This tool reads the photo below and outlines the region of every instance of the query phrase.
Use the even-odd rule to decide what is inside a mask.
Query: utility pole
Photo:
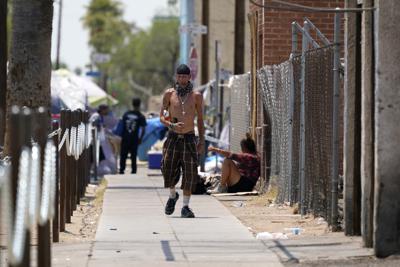
[[[56,64],[55,68],[58,69],[60,68],[60,54],[61,38],[62,14],[63,4],[63,0],[59,0],[59,11],[58,24],[57,41],[57,47]]]
[[[219,108],[220,102],[220,90],[219,86],[220,80],[220,49],[219,44],[220,44],[218,40],[216,40],[215,43],[215,76],[214,97],[215,116],[214,115],[215,119],[214,125],[215,137],[218,138],[220,133],[219,132],[219,118],[220,106]]]
[[[7,80],[7,22],[7,0],[0,0],[0,146],[4,146],[4,140],[6,121],[6,102]]]
[[[201,84],[205,84],[208,83],[209,79],[209,59],[208,61],[209,53],[209,33],[202,35],[201,46]],[[209,0],[203,0],[202,3],[202,25],[205,25],[209,30]]]
[[[246,0],[235,0],[235,26],[234,28],[235,32],[234,39],[235,43],[234,48],[234,74],[244,74],[244,65],[245,35],[245,10]]]
[[[194,0],[181,0],[180,3],[180,25],[182,29],[180,33],[180,63],[184,64],[188,64],[189,60],[189,51],[191,43],[191,32],[187,29],[188,26],[193,24],[194,18]]]

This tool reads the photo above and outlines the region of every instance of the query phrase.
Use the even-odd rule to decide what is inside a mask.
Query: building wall
[[[308,17],[321,31],[330,41],[333,41],[334,19],[334,13],[310,13],[290,11],[265,9],[251,4],[250,9],[253,12],[258,12],[259,16],[258,23],[258,31],[259,41],[261,41],[262,52],[261,66],[280,63],[288,59],[291,52],[292,40],[291,22],[296,21],[302,26],[305,17]],[[332,8],[344,6],[344,0],[287,0],[287,2],[315,7],[327,7]],[[301,48],[301,38],[299,35],[298,42],[299,40],[298,47]],[[268,1],[259,0],[257,1],[261,4]],[[312,36],[317,36],[312,31]]]

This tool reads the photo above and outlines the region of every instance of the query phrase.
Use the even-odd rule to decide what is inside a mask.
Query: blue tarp
[[[147,161],[148,159],[147,153],[150,149],[158,140],[162,140],[167,132],[167,128],[161,123],[159,117],[148,119],[147,120],[146,133],[142,141],[141,145],[139,145],[138,150],[138,156],[139,160],[143,161]]]

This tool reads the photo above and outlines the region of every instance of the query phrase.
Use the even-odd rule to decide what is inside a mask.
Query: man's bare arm
[[[171,122],[166,120],[164,114],[164,110],[169,110],[169,108],[170,102],[169,104],[171,93],[172,95],[172,90],[170,89],[168,89],[164,94],[163,96],[162,105],[160,113],[160,122],[164,125],[168,127],[170,126]]]

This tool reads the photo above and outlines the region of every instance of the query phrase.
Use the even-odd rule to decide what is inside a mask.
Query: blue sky
[[[87,44],[88,42],[88,32],[82,28],[82,23],[80,20],[84,15],[86,11],[85,7],[89,4],[90,0],[63,0],[63,8],[61,48],[61,61],[66,63],[72,71],[77,67],[83,68],[89,61],[89,57],[90,51]],[[124,18],[129,22],[135,22],[140,28],[146,28],[150,26],[152,17],[161,9],[167,7],[167,0],[120,0],[124,6]],[[58,12],[59,8],[58,1],[55,1],[54,6],[53,36],[52,55],[52,60],[55,61],[56,49],[57,26],[58,20]]]

